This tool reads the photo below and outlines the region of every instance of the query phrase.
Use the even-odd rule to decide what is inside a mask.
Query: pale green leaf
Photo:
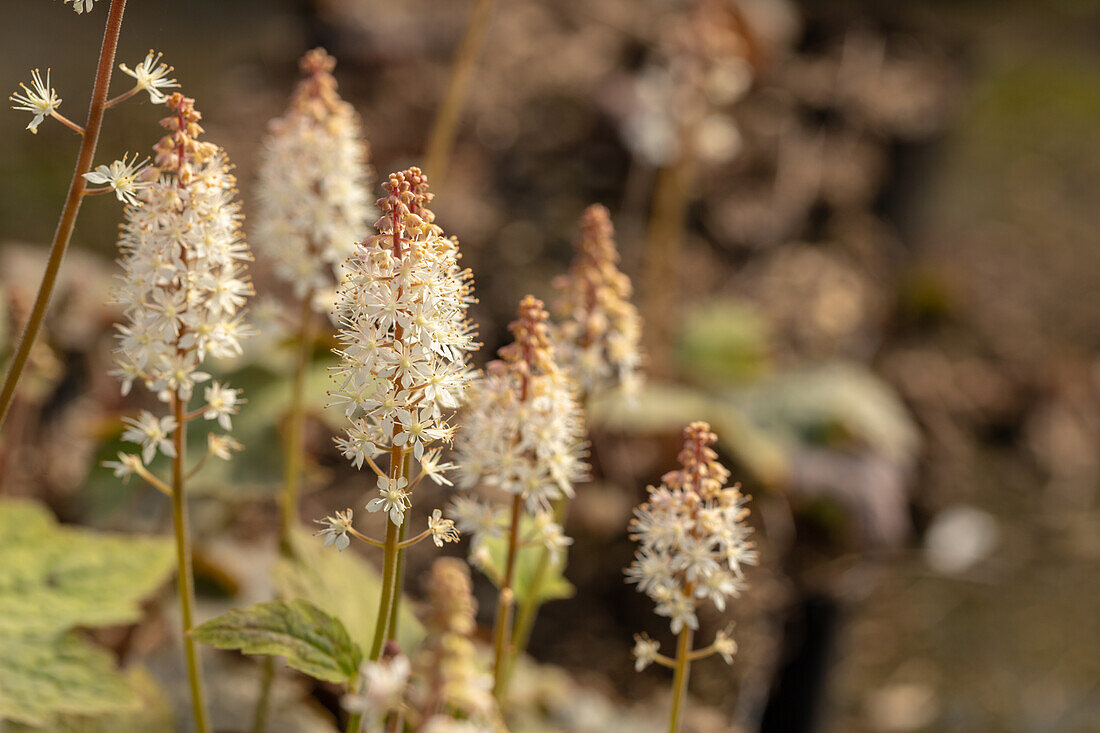
[[[171,731],[174,727],[174,713],[166,694],[143,667],[135,667],[125,671],[125,680],[137,698],[136,704],[125,709],[95,714],[64,714],[58,716],[48,724],[50,733],[119,733],[123,731]],[[22,723],[8,722],[6,727],[2,729],[4,733],[43,733],[43,727]]]
[[[288,599],[304,598],[341,621],[354,641],[363,649],[371,648],[381,593],[381,575],[371,564],[353,550],[336,551],[333,547],[325,547],[320,539],[301,529],[292,534],[292,558],[280,558],[274,570],[274,581],[281,596]],[[410,602],[404,597],[400,605],[397,640],[403,650],[414,649],[424,637],[423,627],[412,612]]]
[[[192,636],[199,641],[223,649],[237,649],[247,654],[277,655],[285,658],[289,666],[317,679],[337,683],[348,684],[356,678],[362,655],[360,647],[352,641],[341,622],[304,600],[266,602],[235,610],[206,622],[192,631]]]
[[[699,381],[718,386],[754,379],[766,374],[769,369],[772,348],[768,324],[759,312],[748,304],[730,300],[719,300],[697,307],[683,318],[676,353],[677,360],[682,364],[685,372],[694,381]]]
[[[129,623],[141,618],[140,601],[151,594],[167,580],[173,568],[173,555],[170,539],[105,533],[59,525],[45,508],[28,501],[0,500],[0,633],[49,635],[61,633],[73,627]]]
[[[87,716],[135,709],[139,704],[140,698],[123,675],[117,671],[110,654],[86,642],[75,634],[60,635],[16,634],[0,631],[0,720],[10,720],[37,726],[49,726],[49,730],[60,730],[57,716],[77,714]]]
[[[529,545],[520,548],[517,552],[512,587],[518,604],[524,602],[535,584],[539,564],[544,553],[542,545]],[[563,576],[566,563],[566,552],[561,552],[556,562],[551,562],[543,572],[538,584],[537,601],[540,605],[550,600],[570,598],[575,594],[575,587]],[[483,540],[489,552],[493,571],[489,576],[495,583],[497,578],[503,577],[506,566],[507,554],[507,542],[505,537],[488,537]],[[521,521],[521,537],[532,534],[532,520],[525,515]]]

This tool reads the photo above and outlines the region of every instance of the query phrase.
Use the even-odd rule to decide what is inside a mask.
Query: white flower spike
[[[370,149],[363,138],[360,121],[352,106],[339,97],[333,72],[336,60],[320,48],[307,52],[299,64],[305,77],[299,82],[287,112],[270,123],[262,154],[258,186],[259,209],[254,237],[257,250],[271,258],[277,276],[292,287],[296,299],[311,297],[315,312],[331,311],[342,265],[353,252],[357,241],[362,240],[376,211],[371,206],[367,181],[373,174],[368,163]]]
[[[215,145],[195,139],[202,130],[192,100],[176,93],[168,102],[173,114],[161,122],[172,130],[156,147],[160,176],[141,191],[141,207],[127,204],[120,242],[122,273],[114,298],[125,309],[123,322],[118,326],[117,374],[122,378],[124,394],[134,380],[140,380],[164,402],[170,402],[174,395],[189,401],[196,385],[209,381],[210,375],[199,368],[207,355],[230,358],[241,353],[240,339],[249,334],[242,322],[244,300],[252,291],[244,268],[251,255],[241,237],[239,206],[235,199],[235,183],[223,151]],[[215,384],[206,393],[214,402],[205,409],[206,419],[216,419],[227,430],[239,399],[238,392]]]
[[[737,597],[745,586],[741,577],[743,566],[757,564],[757,554],[749,537],[752,530],[744,524],[748,515],[747,500],[737,485],[725,486],[730,472],[719,462],[712,446],[718,439],[705,422],[690,423],[684,432],[684,446],[678,457],[682,467],[663,476],[660,486],[648,488],[648,500],[638,507],[630,524],[631,538],[641,544],[630,567],[626,569],[627,583],[634,583],[656,603],[655,613],[668,618],[672,634],[686,634],[689,652],[692,632],[699,628],[698,608],[709,599],[718,611],[725,611],[727,599]],[[690,658],[678,655],[675,665],[685,665],[715,652],[730,664],[737,648],[729,630],[718,632],[709,648],[692,652]],[[636,637],[635,656],[639,672],[655,660],[670,667],[673,662],[658,657],[656,644],[645,637]]]

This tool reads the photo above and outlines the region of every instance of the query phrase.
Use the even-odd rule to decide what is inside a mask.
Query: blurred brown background
[[[736,611],[741,652],[731,672],[714,659],[700,665],[691,690],[705,704],[688,723],[694,730],[837,731],[1092,731],[1100,729],[1100,249],[1100,4],[1093,2],[804,2],[741,0],[734,4],[753,52],[748,67],[725,64],[707,82],[707,109],[684,193],[684,233],[666,249],[652,240],[655,193],[672,162],[668,33],[691,7],[671,0],[498,0],[436,212],[442,226],[460,239],[476,278],[484,360],[499,344],[516,300],[527,292],[551,298],[550,280],[567,266],[576,219],[595,200],[612,209],[625,268],[640,289],[636,300],[654,327],[647,342],[654,375],[638,416],[597,409],[592,421],[598,484],[580,493],[569,530],[577,537],[568,574],[579,595],[544,608],[531,651],[622,706],[641,705],[668,689],[660,670],[634,674],[628,656],[631,634],[665,625],[620,577],[633,549],[623,529],[631,507],[674,458],[678,426],[701,411],[723,437],[724,454],[751,494],[764,562]],[[150,46],[162,52],[203,114],[209,138],[225,147],[237,168],[246,217],[251,210],[258,149],[267,121],[284,109],[302,51],[322,43],[337,57],[340,91],[360,112],[379,174],[419,162],[471,3],[373,0],[131,2],[123,26],[118,60],[134,65]],[[134,486],[119,488],[97,462],[110,454],[123,404],[107,375],[113,312],[104,304],[120,209],[102,196],[84,204],[44,342],[5,435],[0,491],[45,498],[64,520],[115,528],[157,528],[157,500]],[[48,122],[32,137],[23,112],[0,114],[0,355],[32,297],[78,146],[74,133]],[[84,17],[47,0],[7,0],[0,78],[13,91],[34,67],[49,67],[66,115],[84,118],[106,7]],[[270,489],[277,477],[277,409],[246,425],[247,460],[210,487],[198,521],[211,543],[207,596],[232,595],[219,574],[217,537],[249,547],[271,540]],[[330,446],[320,409],[309,436],[317,462],[304,516],[317,516],[356,498],[363,488]],[[108,114],[96,162],[152,147],[160,109],[136,100]],[[285,375],[277,360],[257,351],[238,377],[254,409]],[[270,292],[262,249],[255,242],[257,291]],[[751,81],[745,96],[722,94]]]

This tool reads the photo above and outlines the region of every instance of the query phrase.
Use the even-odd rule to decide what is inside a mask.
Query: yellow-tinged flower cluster
[[[457,448],[461,485],[465,488],[481,485],[496,487],[523,497],[532,511],[546,510],[551,502],[563,496],[573,496],[573,483],[586,478],[584,427],[583,416],[576,400],[574,385],[566,373],[557,367],[547,324],[548,316],[541,301],[528,295],[520,304],[518,318],[510,325],[515,341],[499,350],[500,360],[492,362],[472,390],[469,409],[464,416],[465,427]]]
[[[336,60],[319,47],[306,53],[299,64],[305,77],[298,84],[287,113],[271,122],[261,161],[259,184],[259,211],[255,238],[274,262],[276,274],[291,285],[297,298],[310,298],[318,312],[329,309],[334,301],[333,289],[340,276],[340,266],[354,250],[354,244],[365,236],[373,211],[368,197],[369,149],[362,135],[359,119],[352,106],[339,97],[333,72]]]
[[[414,660],[414,668],[420,683],[412,690],[415,707],[425,711],[433,700],[441,702],[445,708],[458,711],[463,718],[486,723],[495,722],[499,713],[491,693],[492,679],[480,665],[472,637],[476,630],[476,604],[472,594],[472,583],[467,565],[457,558],[439,558],[433,563],[427,587],[430,608],[426,623],[429,634],[424,646]]]
[[[709,599],[720,612],[725,609],[727,598],[738,596],[743,587],[743,566],[756,564],[757,556],[749,537],[752,529],[745,525],[748,498],[741,493],[738,485],[726,486],[730,472],[719,463],[712,446],[718,440],[706,423],[695,422],[684,430],[685,444],[679,456],[681,469],[665,474],[659,487],[648,487],[648,500],[638,507],[630,526],[632,538],[640,543],[633,564],[626,570],[627,578],[657,603],[656,614],[669,617],[672,633],[698,628],[697,608]],[[657,650],[648,643],[639,646],[642,653]]]
[[[587,479],[583,415],[576,399],[574,382],[556,365],[548,325],[548,316],[541,301],[529,295],[520,303],[519,316],[510,326],[515,341],[499,350],[500,360],[490,363],[487,372],[472,387],[468,410],[464,414],[464,429],[456,445],[460,488],[493,487],[523,498],[532,517],[516,530],[524,543],[541,544],[555,556],[571,543],[550,508],[553,501],[574,496],[574,483]],[[489,573],[490,564],[484,540],[499,535],[510,525],[509,512],[466,496],[454,500],[449,511],[460,531],[471,534],[471,560]]]
[[[167,403],[177,396],[187,403],[196,384],[208,381],[211,376],[199,369],[208,354],[228,358],[240,353],[240,339],[247,334],[243,321],[243,306],[253,290],[244,270],[251,255],[240,234],[240,218],[234,179],[223,151],[218,146],[195,139],[202,131],[193,100],[176,93],[167,102],[172,114],[160,122],[170,132],[155,146],[157,169],[147,169],[136,193],[137,203],[128,203],[119,243],[123,272],[114,297],[124,309],[124,321],[118,325],[117,370],[124,394],[139,380]],[[214,382],[205,388],[202,416],[227,428],[240,403],[238,392]],[[132,424],[133,439],[143,444],[146,463],[158,449],[169,453],[161,434],[170,430],[145,412],[140,424]]]
[[[427,179],[417,168],[391,174],[384,188],[389,194],[377,202],[383,213],[376,225],[379,233],[360,246],[346,264],[348,273],[338,292],[340,363],[332,370],[337,387],[331,394],[335,403],[343,405],[349,425],[336,444],[357,468],[368,462],[378,475],[379,496],[367,504],[368,512],[385,511],[394,525],[401,525],[411,502],[409,493],[419,478],[427,477],[440,484],[449,483],[444,474],[454,465],[441,462],[433,444],[451,442],[456,428],[447,420],[463,402],[473,373],[468,364],[468,353],[477,348],[474,327],[466,317],[473,299],[470,270],[460,268],[457,239],[444,237],[427,205],[431,200]],[[456,540],[451,521],[432,515],[428,530],[437,544]],[[410,481],[398,463],[408,454],[420,462],[420,477]],[[391,460],[389,475],[383,475],[373,459],[386,452]],[[341,529],[325,519],[325,524],[340,535]]]
[[[577,381],[582,391],[588,394],[621,389],[628,393],[636,392],[642,380],[640,369],[642,359],[640,354],[641,320],[637,310],[630,300],[632,288],[629,278],[618,269],[619,258],[610,217],[606,208],[598,204],[588,207],[580,221],[580,232],[575,244],[576,256],[568,274],[555,279],[555,285],[561,293],[555,307],[560,321],[554,336],[559,361]]]

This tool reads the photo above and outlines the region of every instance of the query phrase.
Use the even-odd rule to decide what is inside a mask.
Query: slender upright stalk
[[[304,460],[303,433],[305,380],[310,365],[313,347],[315,319],[312,308],[312,291],[303,296],[301,311],[299,336],[300,340],[292,387],[291,403],[285,436],[284,479],[283,491],[280,500],[280,542],[284,552],[288,551],[291,533],[298,522],[298,504]]]
[[[516,495],[513,501],[506,567],[500,590],[494,630],[494,679],[493,694],[500,700],[504,690],[507,643],[514,605],[514,593],[513,588],[515,565],[519,542],[519,526],[524,501],[522,495]]]
[[[398,549],[396,572],[396,587],[399,591],[394,593],[390,613],[387,635],[387,639],[396,639],[398,624],[398,618],[401,598],[404,585],[405,555],[407,548],[402,547]],[[403,475],[409,477],[411,470],[412,454],[406,453],[404,460]],[[400,527],[398,539],[399,543],[403,543],[407,538],[408,521],[403,521]]]
[[[652,371],[668,370],[667,344],[677,310],[668,281],[678,277],[684,233],[695,168],[693,154],[687,143],[687,135],[682,135],[684,150],[676,161],[658,171],[645,249],[644,298],[642,302],[648,306],[645,315],[646,336]]]
[[[476,0],[465,34],[455,55],[445,93],[434,121],[426,151],[424,169],[432,178],[437,189],[443,184],[446,173],[458,123],[473,75],[479,54],[484,42],[495,0]]]
[[[193,627],[195,601],[188,516],[184,487],[184,471],[186,428],[186,413],[182,399],[177,395],[173,396],[172,409],[177,426],[172,437],[176,455],[173,460],[172,481],[172,496],[174,529],[176,544],[178,585],[182,623],[182,636],[196,730],[200,733],[208,733],[209,729],[204,697],[203,684],[196,645],[189,633]]]
[[[525,652],[529,643],[535,619],[541,606],[540,595],[542,587],[548,577],[553,564],[551,554],[547,548],[541,546],[538,562],[532,575],[527,594],[520,602],[511,636],[511,651],[507,659],[500,684],[501,698],[505,696],[517,658]],[[570,504],[570,497],[562,496],[554,504],[554,521],[558,524],[563,524]]]
[[[8,369],[0,395],[0,427],[2,427],[17,386],[42,323],[76,220],[86,185],[84,174],[91,170],[102,122],[126,0],[112,0],[103,37],[88,116],[79,153],[65,203],[52,241],[45,271],[30,315]]]
[[[376,661],[380,658],[389,626],[389,613],[392,606],[392,598],[395,592],[396,578],[397,550],[399,527],[387,519],[387,529],[384,548],[383,581],[382,592],[376,622],[375,632],[369,656],[370,661]]]
[[[265,733],[270,701],[271,691],[273,687],[275,675],[274,656],[265,656],[262,665],[260,694],[257,700],[253,718],[252,733]]]
[[[678,733],[690,671],[690,657],[693,634],[692,630],[685,626],[681,631],[678,637],[676,658],[675,663],[669,729],[669,733]]]

